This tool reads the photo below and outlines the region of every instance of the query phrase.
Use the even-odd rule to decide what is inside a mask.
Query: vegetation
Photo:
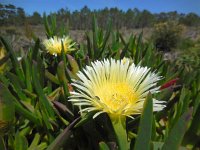
[[[175,22],[169,21],[171,22],[166,22],[155,24],[154,30],[152,36],[153,42],[154,40],[154,45],[155,45],[157,50],[162,51],[166,51],[164,52],[171,51],[171,49],[177,48],[178,44],[181,40],[180,40],[182,36],[181,35],[182,31],[184,27],[183,26],[178,24]]]
[[[199,119],[200,111],[200,59],[200,55],[195,55],[196,60],[186,63],[190,59],[181,58],[169,60],[164,60],[161,52],[157,51],[151,42],[142,40],[142,33],[138,36],[132,35],[126,40],[119,31],[113,29],[121,25],[114,22],[115,27],[113,27],[110,21],[104,31],[94,17],[92,20],[91,31],[85,31],[86,40],[73,46],[73,51],[67,54],[64,51],[64,43],[60,42],[61,52],[59,55],[55,56],[50,55],[37,35],[34,35],[34,45],[29,47],[27,51],[21,51],[20,54],[13,50],[9,42],[4,37],[0,37],[3,46],[7,52],[4,57],[0,59],[0,65],[4,64],[8,65],[8,69],[3,72],[0,77],[0,149],[30,150],[37,149],[43,150],[44,149],[52,150],[63,149],[99,149],[103,150],[112,149],[122,149],[123,143],[129,143],[131,149],[155,149],[153,150],[166,149],[175,150],[180,148],[185,149],[198,149],[200,146],[200,123]],[[134,119],[130,118],[126,118],[125,126],[115,126],[106,113],[100,115],[93,119],[94,112],[83,113],[79,113],[79,108],[73,105],[69,100],[72,91],[76,91],[78,89],[72,85],[73,80],[80,80],[76,73],[80,70],[82,72],[86,65],[90,66],[96,60],[112,59],[113,58],[117,60],[127,59],[140,66],[146,66],[159,73],[163,77],[158,84],[161,85],[159,93],[153,95],[149,94],[146,99],[142,111],[142,115],[133,115]],[[69,36],[68,31],[56,24],[56,20],[55,16],[48,17],[44,16],[44,22],[47,38],[50,39],[56,36],[61,38]],[[165,102],[166,107],[161,111],[153,113],[153,101],[152,97]],[[128,136],[120,137],[116,131]],[[78,17],[79,12],[73,12],[77,17],[73,17],[74,20]],[[81,28],[87,28],[82,24]],[[130,9],[127,13],[132,14]],[[81,9],[80,14],[84,15]],[[97,14],[98,19],[101,17]]]
[[[117,8],[106,8],[98,10],[91,10],[86,6],[80,10],[76,10],[71,12],[67,9],[61,9],[55,13],[54,13],[57,17],[57,21],[59,25],[63,26],[63,23],[67,24],[72,30],[79,30],[92,29],[92,17],[94,14],[97,18],[100,27],[105,28],[107,23],[111,19],[113,23],[113,28],[118,29],[124,28],[129,29],[137,28],[152,27],[158,23],[165,22],[173,20],[181,24],[188,26],[192,26],[196,27],[200,25],[200,18],[197,14],[193,13],[185,14],[180,14],[175,11],[166,13],[162,12],[158,14],[154,14],[145,9],[141,11],[136,8],[132,9],[128,9],[127,11],[123,11]],[[42,19],[41,15],[37,12],[35,12],[31,15],[26,15],[23,8],[17,8],[13,5],[4,5],[0,4],[0,26],[11,25],[15,24],[16,25],[22,25],[27,23],[33,25],[37,25],[42,23]]]

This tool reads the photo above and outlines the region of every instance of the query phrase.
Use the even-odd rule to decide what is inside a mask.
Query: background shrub
[[[162,51],[170,51],[178,45],[178,42],[181,37],[181,34],[184,28],[183,26],[178,24],[175,22],[163,22],[154,25],[154,31],[152,35],[152,38],[154,42],[154,44],[157,50]]]

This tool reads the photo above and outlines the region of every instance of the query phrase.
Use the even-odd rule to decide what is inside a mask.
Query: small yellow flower
[[[4,48],[2,47],[0,47],[0,60],[4,58],[6,56],[6,52]],[[6,64],[4,63],[2,64],[0,64],[0,73],[2,73],[6,70],[5,69]]]
[[[76,105],[77,105],[81,108],[80,111],[81,112],[99,111],[94,115],[94,118],[100,114],[105,112],[113,116],[126,116],[130,117],[135,114],[142,114],[143,104],[149,92],[153,94],[159,92],[160,87],[156,86],[161,77],[154,73],[155,72],[150,72],[150,68],[145,67],[137,66],[129,61],[129,59],[121,60],[113,60],[115,59],[108,60],[106,59],[102,61],[96,61],[92,63],[92,66],[87,66],[82,72],[78,72],[78,76],[81,80],[76,80],[71,84],[76,87],[77,91],[71,92],[70,102],[71,101]],[[162,101],[160,101],[153,99],[153,105],[154,111],[158,111],[163,109],[165,107]]]
[[[70,53],[68,52],[72,51],[76,49],[72,47],[75,45],[75,42],[71,41],[73,40],[68,37],[70,36],[68,36],[61,38],[60,38],[56,36],[52,37],[54,38],[47,39],[43,41],[44,46],[45,46],[49,54],[50,53],[52,55],[58,56],[57,55],[61,54],[62,48],[62,43],[63,41],[64,51],[66,53]]]

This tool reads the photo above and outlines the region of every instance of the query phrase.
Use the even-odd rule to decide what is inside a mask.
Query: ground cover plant
[[[139,150],[144,149],[164,150],[189,149],[198,149],[200,145],[200,123],[199,119],[200,111],[200,63],[199,55],[195,56],[196,61],[191,61],[183,56],[179,59],[173,60],[163,60],[163,51],[157,51],[153,44],[142,40],[142,33],[138,36],[132,35],[126,40],[120,32],[112,29],[112,22],[108,23],[106,30],[99,28],[95,17],[93,17],[92,26],[92,31],[85,31],[85,41],[79,43],[72,39],[66,29],[57,27],[55,15],[48,18],[44,14],[44,21],[46,36],[45,40],[40,39],[35,34],[33,38],[35,44],[24,51],[16,52],[8,40],[1,36],[0,70],[0,149],[29,150],[40,150],[77,149],[84,150],[95,149],[106,150],[111,149],[113,150],[118,149],[122,150],[131,149]]]

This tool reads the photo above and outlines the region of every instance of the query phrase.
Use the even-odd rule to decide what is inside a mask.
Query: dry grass
[[[0,29],[0,34],[9,38],[16,50],[19,50],[20,48],[27,49],[29,45],[33,43],[32,36],[33,34],[40,38],[41,39],[47,38],[46,37],[45,30],[43,25],[32,26],[26,25],[24,26],[2,26]],[[144,28],[142,29],[121,29],[120,31],[124,38],[127,39],[131,34],[136,35],[141,34],[139,33],[143,32],[143,38],[145,41],[150,39],[151,35],[152,35],[153,29],[151,28]],[[192,39],[195,40],[196,40],[200,39],[200,27],[186,27],[184,31],[182,36],[187,38],[187,37]],[[83,30],[70,30],[70,32],[69,33],[74,40],[79,43],[85,40],[85,35],[84,37],[85,31]]]

